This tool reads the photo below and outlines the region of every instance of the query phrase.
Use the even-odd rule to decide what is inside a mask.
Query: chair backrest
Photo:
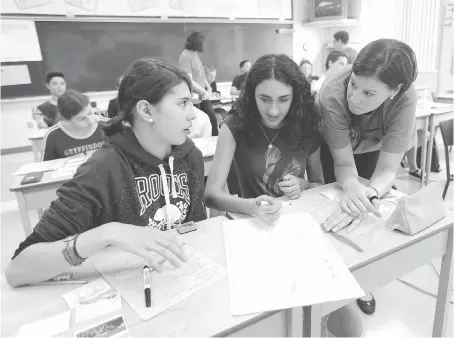
[[[454,142],[453,141],[453,131],[454,119],[450,119],[450,120],[440,122],[439,124],[443,140],[445,146],[452,146]]]

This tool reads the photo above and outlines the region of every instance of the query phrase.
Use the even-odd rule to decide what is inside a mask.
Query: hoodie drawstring
[[[171,174],[171,182],[172,196],[173,198],[177,198],[176,188],[175,185],[175,181],[173,171],[173,166],[174,158],[175,157],[171,156],[169,158],[169,163]]]
[[[162,164],[158,166],[160,170],[164,194],[166,206],[166,211],[167,225],[168,229],[171,229],[172,225],[170,224],[171,220],[170,198],[169,193],[169,189],[168,187],[166,173],[164,168]]]

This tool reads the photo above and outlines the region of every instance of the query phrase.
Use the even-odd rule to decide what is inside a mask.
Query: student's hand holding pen
[[[303,179],[296,177],[293,175],[288,174],[283,177],[281,182],[278,183],[280,189],[284,194],[286,196],[291,199],[296,199],[300,198],[301,194],[301,192],[306,188],[303,188],[307,185],[307,181]]]
[[[279,218],[281,212],[282,206],[282,202],[279,200],[272,197],[266,195],[262,195],[254,199],[254,206],[252,212],[253,215],[259,218],[264,222],[268,224],[271,224]]]
[[[151,268],[159,272],[163,271],[159,262],[160,261],[152,252],[156,253],[166,259],[176,267],[180,267],[182,263],[187,260],[182,243],[179,242],[173,234],[154,229],[147,227],[141,227],[117,222],[107,223],[108,229],[106,232],[106,242],[110,245],[139,256],[146,260]]]

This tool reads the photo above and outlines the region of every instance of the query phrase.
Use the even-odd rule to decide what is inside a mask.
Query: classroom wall
[[[442,41],[441,46],[442,46],[440,62],[440,74],[438,86],[439,86],[438,91],[440,92],[444,92],[448,90],[453,90],[454,86],[454,41],[454,0],[444,0],[445,12],[445,19],[443,29]],[[448,4],[451,6],[448,9]]]

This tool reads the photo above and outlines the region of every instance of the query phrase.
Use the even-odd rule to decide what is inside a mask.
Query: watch
[[[76,235],[72,236],[71,236],[64,240],[65,244],[65,246],[62,252],[65,259],[71,266],[78,266],[82,264],[86,259],[81,257],[78,253],[75,245],[79,234]]]

